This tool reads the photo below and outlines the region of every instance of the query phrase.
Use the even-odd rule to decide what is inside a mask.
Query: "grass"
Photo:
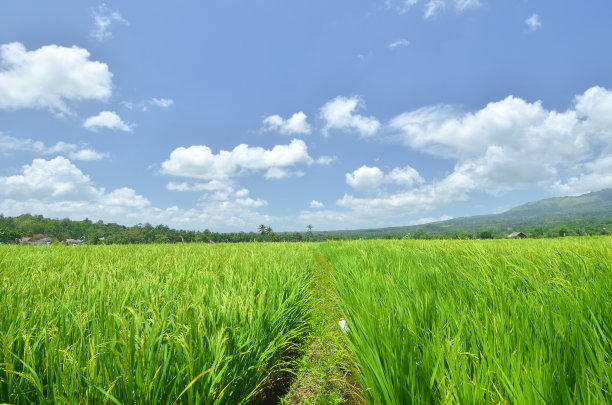
[[[92,246],[66,247],[0,246],[0,403],[191,404],[297,403],[320,404],[345,403],[395,404],[568,403],[603,404],[612,403],[612,240],[608,237],[547,240],[484,241],[359,241],[312,244],[284,244]],[[270,390],[290,369],[297,376],[289,393],[277,401]],[[342,335],[336,322],[344,317],[351,331]]]
[[[147,246],[77,247],[2,247],[0,253],[0,403],[134,403],[237,404],[255,400],[260,391],[285,367],[287,350],[304,333],[309,309],[309,270],[313,256],[300,245],[291,245],[279,250],[275,245],[174,246]]]
[[[338,243],[325,245],[323,251],[334,266],[335,282],[344,315],[350,328],[348,343],[355,358],[355,373],[369,404],[467,403],[591,403],[604,404],[612,402],[612,246],[608,238],[544,241],[418,241]]]

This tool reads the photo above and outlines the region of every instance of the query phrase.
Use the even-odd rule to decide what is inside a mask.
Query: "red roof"
[[[46,238],[47,236],[43,234],[37,234],[33,236],[36,238]]]
[[[32,239],[31,237],[24,237],[19,240],[22,242],[26,242]]]

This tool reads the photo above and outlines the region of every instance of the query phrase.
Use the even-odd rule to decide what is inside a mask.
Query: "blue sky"
[[[221,231],[254,231],[261,222],[279,231],[303,231],[309,223],[317,230],[348,229],[409,225],[460,216],[499,212],[522,203],[552,196],[573,195],[612,187],[612,74],[612,4],[603,0],[586,2],[458,0],[262,1],[160,2],[24,1],[4,3],[0,15],[0,213],[8,216],[30,213],[56,218],[88,219],[132,225],[138,223],[165,224],[175,228]]]

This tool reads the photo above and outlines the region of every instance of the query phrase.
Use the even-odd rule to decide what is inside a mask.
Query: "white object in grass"
[[[338,322],[338,323],[343,333],[347,334],[349,331],[349,329],[345,320],[344,319],[339,321]]]

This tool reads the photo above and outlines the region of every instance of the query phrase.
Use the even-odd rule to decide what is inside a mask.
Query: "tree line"
[[[0,243],[15,243],[16,239],[37,234],[43,234],[49,237],[55,242],[60,242],[67,239],[81,239],[87,244],[122,244],[200,242],[214,243],[227,242],[250,242],[255,241],[302,242],[311,240],[312,232],[301,232],[275,233],[271,227],[263,225],[264,229],[251,232],[221,233],[211,231],[207,229],[203,231],[179,230],[170,228],[164,225],[153,226],[148,223],[135,225],[130,227],[101,221],[93,222],[87,218],[81,221],[74,221],[67,218],[63,219],[52,219],[37,215],[26,214],[15,217],[6,217],[0,214]]]
[[[101,221],[93,222],[88,219],[77,221],[67,219],[51,219],[38,215],[25,214],[15,217],[6,217],[0,214],[0,243],[14,243],[20,238],[37,234],[45,234],[55,242],[60,242],[67,239],[81,239],[86,244],[132,244],[155,243],[180,243],[203,242],[210,243],[231,242],[313,242],[329,240],[386,239],[481,239],[506,238],[508,232],[493,228],[470,232],[463,230],[440,232],[433,232],[422,228],[408,233],[404,231],[374,230],[322,232],[313,232],[312,224],[306,225],[306,232],[289,232],[277,233],[269,226],[262,224],[252,232],[223,233],[213,232],[207,229],[203,231],[177,230],[164,225],[138,224],[130,227]],[[608,235],[607,229],[599,223],[582,223],[572,226],[566,224],[516,229],[525,232],[529,238],[538,238],[571,236]]]

